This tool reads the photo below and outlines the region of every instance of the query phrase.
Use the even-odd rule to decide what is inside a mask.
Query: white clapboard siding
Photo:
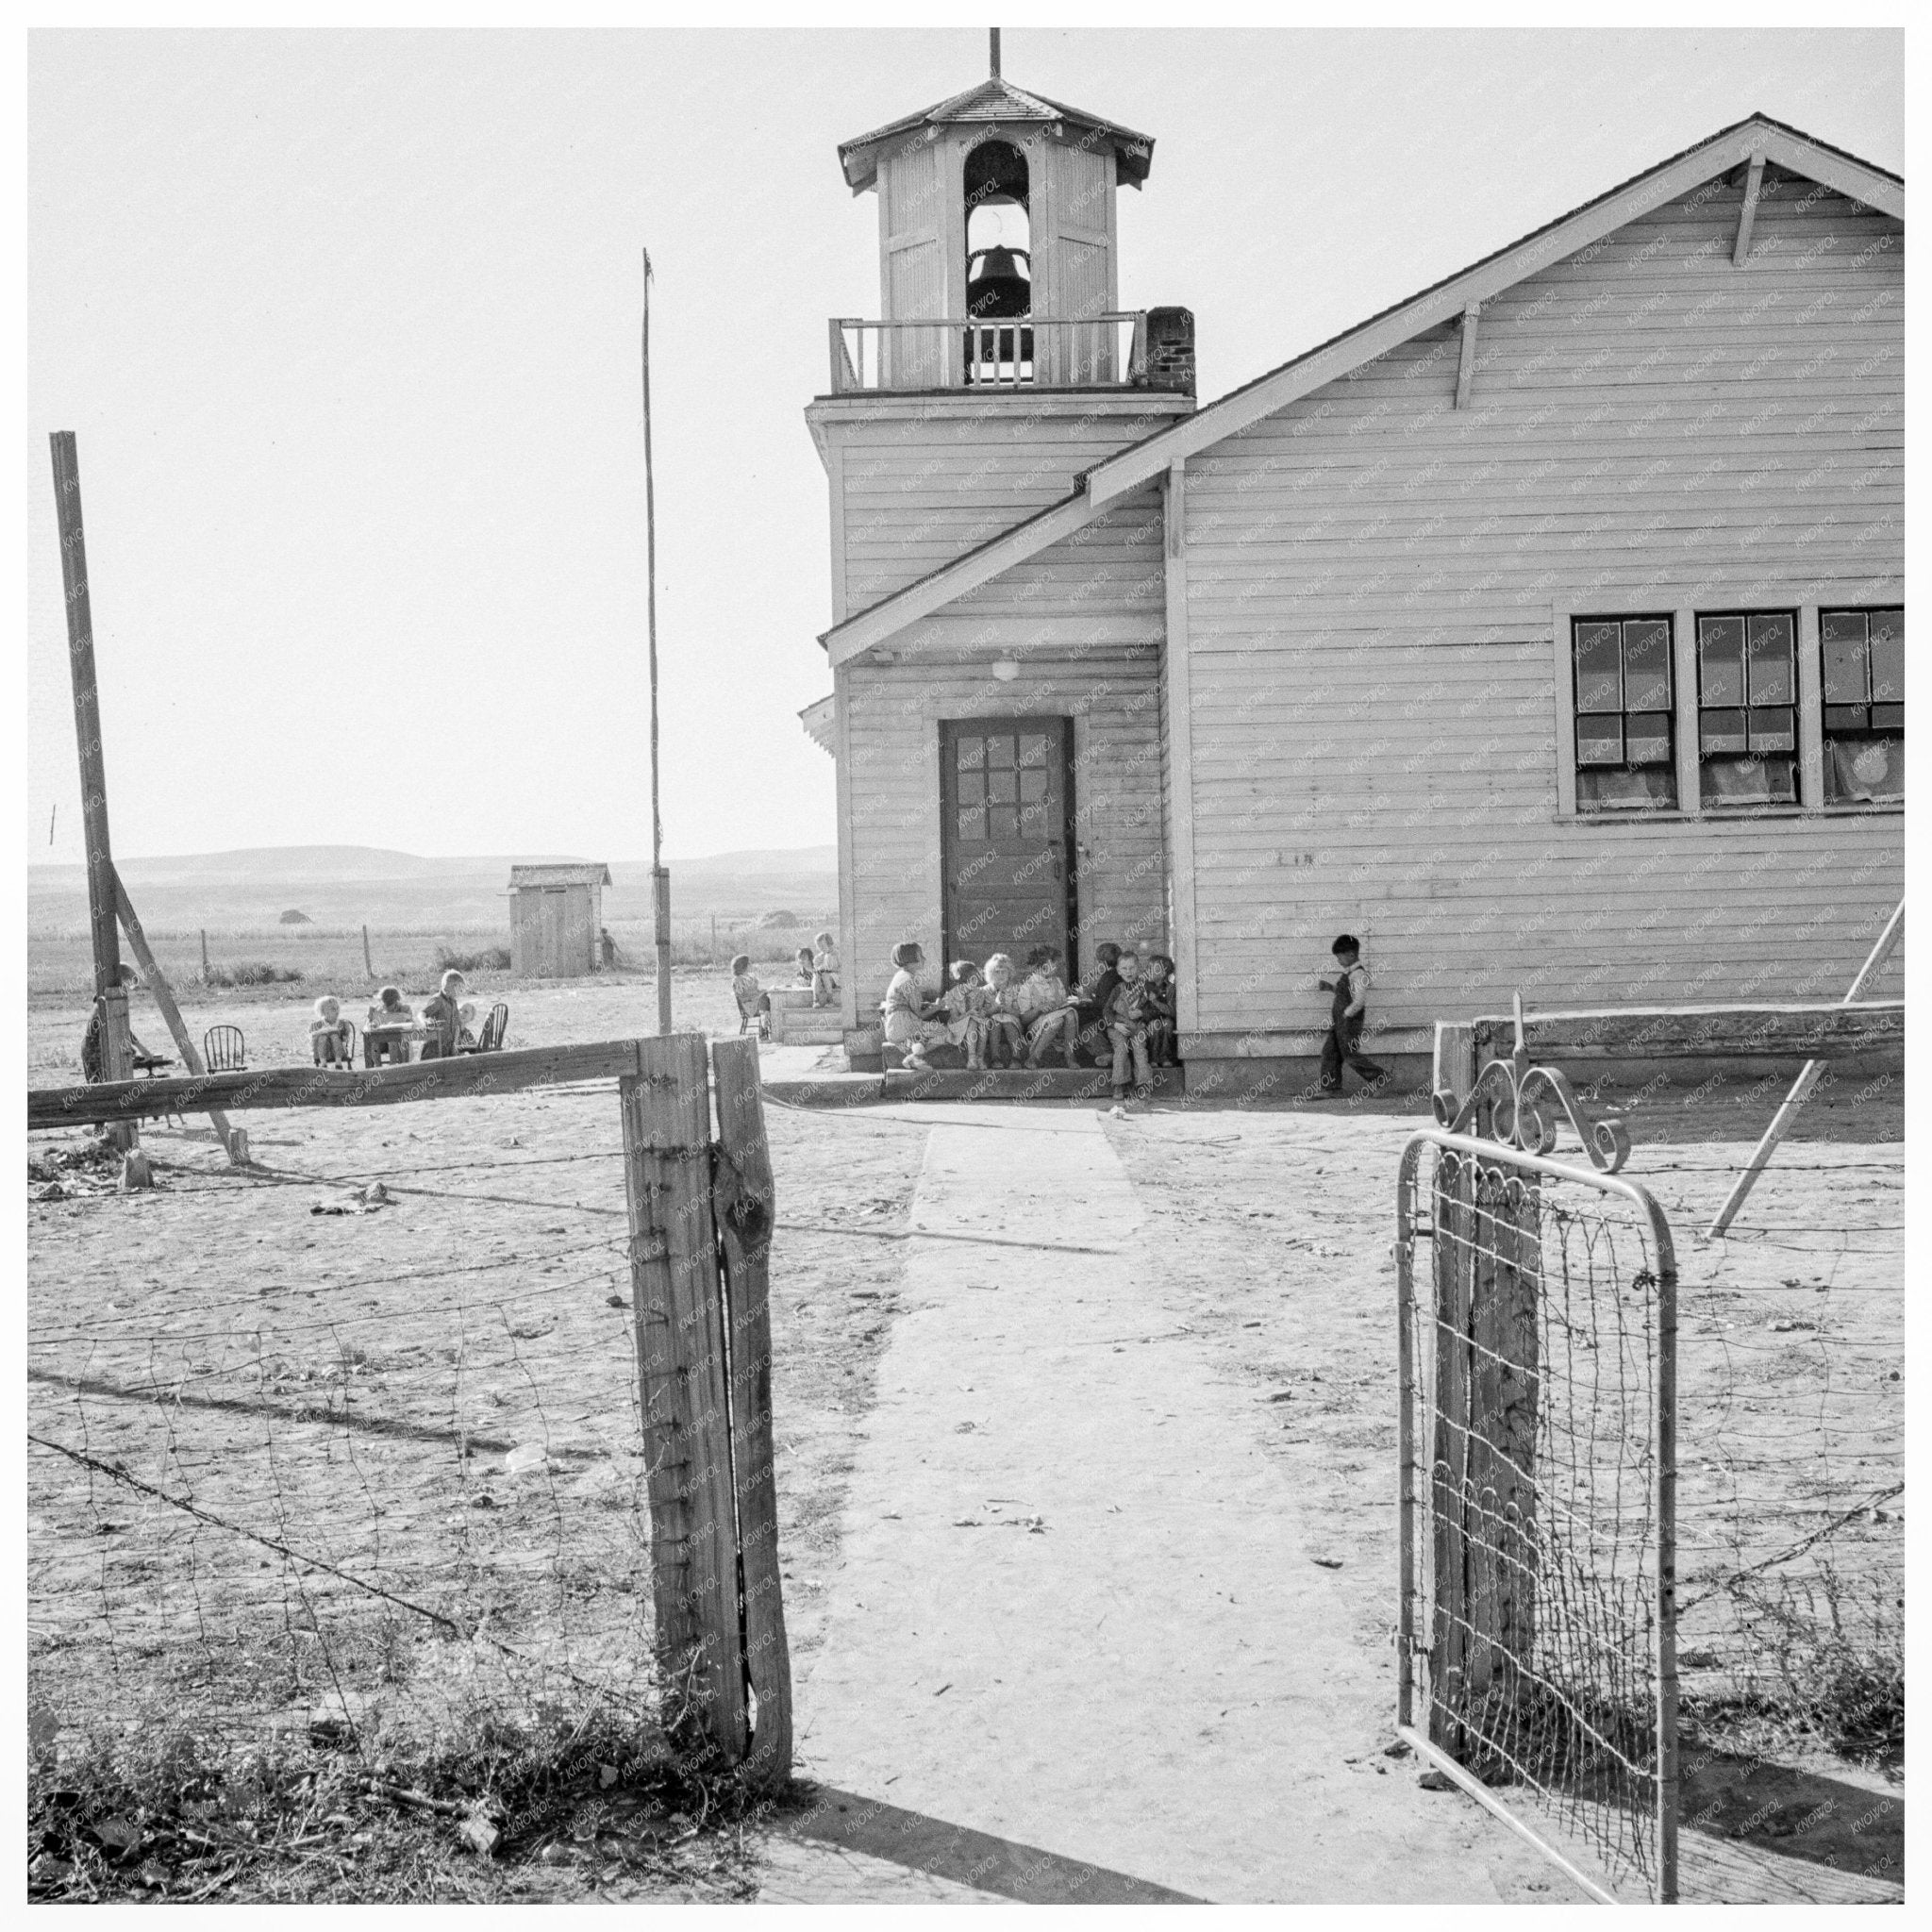
[[[1200,1052],[1258,1051],[1257,1037],[1308,1040],[1327,1012],[1315,982],[1338,929],[1363,935],[1374,977],[1371,1016],[1391,1043],[1424,1048],[1435,1018],[1502,1008],[1519,988],[1534,1007],[1840,995],[1903,890],[1904,814],[1891,810],[1566,818],[1558,813],[1554,627],[1560,610],[1766,608],[1903,599],[1903,226],[1770,169],[1747,262],[1732,263],[1741,188],[1733,178],[1644,218],[1482,306],[1470,407],[1454,408],[1460,330],[1439,328],[1188,460],[1186,510]]]
[[[1148,649],[1093,659],[1037,654],[1016,682],[994,681],[987,665],[915,659],[883,664],[862,658],[843,672],[853,803],[850,823],[854,918],[850,958],[860,1024],[873,1022],[891,971],[891,951],[901,940],[917,940],[926,952],[928,979],[937,985],[942,918],[939,737],[940,721],[982,716],[1062,716],[1074,719],[1073,783],[1080,964],[1090,963],[1093,942],[1108,937],[1164,946],[1166,889],[1159,776],[1158,652]]]
[[[843,614],[856,614],[1069,495],[1080,473],[1191,410],[1190,398],[1098,390],[1043,396],[1009,393],[981,398],[867,396],[819,402],[810,413],[827,442],[835,566],[843,570]]]

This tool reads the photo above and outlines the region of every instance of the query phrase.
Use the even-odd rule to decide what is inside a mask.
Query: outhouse
[[[573,977],[596,972],[600,967],[601,891],[612,883],[608,865],[601,863],[512,865],[510,880],[511,970],[519,977]]]

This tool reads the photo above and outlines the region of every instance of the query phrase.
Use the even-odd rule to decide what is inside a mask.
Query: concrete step
[[[1043,1067],[1040,1069],[962,1070],[935,1069],[920,1074],[894,1068],[885,1075],[887,1096],[895,1101],[921,1099],[958,1101],[973,1100],[1002,1101],[1103,1098],[1112,1093],[1109,1070]],[[1153,1069],[1153,1091],[1160,1094],[1178,1094],[1182,1090],[1182,1071],[1178,1068]]]
[[[773,1035],[774,1040],[786,1044],[839,1044],[843,1042],[844,1029],[836,1010],[812,1013],[808,1010],[791,1009],[774,1012],[773,1016]]]

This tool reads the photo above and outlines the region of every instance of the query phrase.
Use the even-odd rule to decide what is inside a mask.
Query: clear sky
[[[30,42],[27,858],[79,858],[78,795],[45,433],[78,431],[115,846],[128,856],[283,843],[365,843],[432,853],[645,855],[650,850],[638,340],[641,247],[651,248],[666,850],[673,857],[833,839],[833,768],[795,718],[831,685],[816,635],[829,624],[825,485],[801,410],[826,385],[826,316],[878,313],[874,198],[845,191],[835,144],[973,84],[986,70],[983,29],[924,32],[40,32]],[[1018,29],[1004,37],[1008,78],[1155,135],[1151,181],[1121,196],[1122,305],[1193,308],[1206,401],[1756,109],[1902,172],[1904,45],[1898,32],[1109,32]]]

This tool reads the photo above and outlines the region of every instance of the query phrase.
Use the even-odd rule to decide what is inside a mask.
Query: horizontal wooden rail
[[[1557,1054],[1579,1058],[1685,1055],[1722,1057],[1773,1056],[1826,1058],[1902,1045],[1905,1034],[1905,1002],[1892,1000],[1843,1004],[1840,1002],[1707,1005],[1653,1008],[1623,1008],[1524,1014],[1524,1040],[1530,1055]],[[1514,1046],[1514,1018],[1484,1015],[1471,1023],[1477,1066]]]
[[[150,1078],[28,1091],[28,1129],[33,1130],[129,1122],[214,1108],[234,1112],[310,1108],[353,1108],[501,1094],[568,1083],[616,1079],[640,1073],[640,1040],[576,1043],[451,1057],[368,1070],[330,1071],[311,1066],[281,1067],[172,1078]]]

